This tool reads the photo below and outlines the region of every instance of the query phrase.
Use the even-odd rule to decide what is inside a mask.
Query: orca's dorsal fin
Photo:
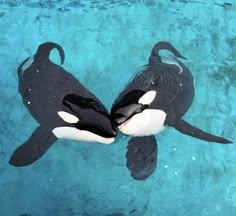
[[[32,65],[32,63],[39,63],[47,61],[51,62],[49,58],[51,50],[55,48],[58,50],[61,60],[61,64],[63,64],[65,59],[65,56],[64,51],[61,46],[55,43],[51,42],[47,42],[40,45],[39,46],[35,55],[32,56],[27,58],[21,63],[17,69],[17,72],[20,83],[21,82],[23,81],[22,74],[25,69]]]
[[[223,144],[229,144],[233,142],[224,138],[213,135],[209,133],[203,131],[193,126],[181,119],[174,123],[170,125],[170,124],[168,125],[173,127],[180,132],[196,138],[210,142],[222,143]]]
[[[173,53],[176,57],[184,59],[186,59],[185,57],[181,55],[177,49],[172,45],[170,43],[163,41],[161,41],[154,45],[154,46],[151,52],[151,54],[149,58],[149,65],[158,61],[161,62],[161,59],[159,53],[160,50],[167,50]]]
[[[45,126],[38,126],[29,139],[23,144],[16,149],[12,155],[9,161],[10,164],[17,167],[30,165],[43,156],[50,147],[58,138]]]
[[[157,143],[154,135],[150,136],[140,137],[134,137],[130,139],[128,146],[128,150],[126,154],[127,162],[126,164],[131,173],[131,175],[134,179],[139,180],[144,180],[152,174],[156,168],[157,162],[157,156],[158,150]]]
[[[35,63],[37,61],[42,61],[49,60],[49,56],[52,49],[56,48],[58,50],[61,60],[61,64],[65,63],[64,62],[65,56],[64,51],[61,46],[55,43],[51,42],[48,42],[44,43],[40,45],[39,46],[35,55],[34,54],[34,59]]]

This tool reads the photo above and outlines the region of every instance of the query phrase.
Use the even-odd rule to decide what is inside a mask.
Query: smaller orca
[[[213,135],[203,131],[191,125],[182,119],[182,118],[191,105],[194,97],[194,79],[188,68],[180,61],[176,58],[186,59],[170,43],[162,41],[157,43],[153,48],[147,65],[144,70],[137,74],[134,78],[119,95],[113,104],[111,111],[111,118],[114,123],[122,133],[133,137],[128,147],[127,158],[127,165],[130,170],[133,177],[137,179],[142,180],[150,176],[155,168],[153,161],[157,159],[152,160],[148,165],[147,160],[147,151],[151,154],[150,156],[156,155],[156,150],[153,146],[155,145],[153,135],[160,133],[170,125],[180,132],[202,140],[227,144],[232,142],[224,138]],[[170,56],[163,56],[159,55],[159,50],[167,50],[175,54]],[[139,154],[144,154],[137,160],[133,160],[136,156],[138,148]]]
[[[22,97],[24,104],[32,115],[40,125],[35,130],[27,141],[16,149],[10,158],[9,163],[14,166],[25,166],[31,164],[43,156],[50,147],[57,139],[62,138],[81,141],[96,142],[107,144],[113,143],[116,135],[116,131],[110,119],[109,113],[100,100],[87,89],[70,73],[66,71],[60,66],[50,61],[49,56],[52,49],[56,48],[60,54],[61,60],[61,64],[63,64],[65,56],[61,46],[52,42],[47,42],[40,45],[36,53],[33,57],[29,57],[21,63],[17,70],[19,81],[18,90]]]

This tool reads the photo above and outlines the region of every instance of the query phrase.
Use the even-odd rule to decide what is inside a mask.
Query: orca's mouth
[[[130,118],[126,120],[126,121],[116,127],[119,129],[119,130],[123,128],[129,121],[132,117],[130,117]]]
[[[127,123],[127,121],[133,117],[135,115],[142,112],[149,107],[148,105],[138,104],[130,104],[130,105],[120,108],[115,111],[111,114],[111,117],[112,121],[117,128],[118,126],[118,128]]]
[[[115,129],[116,128],[112,128],[109,130],[104,129],[101,125],[97,125],[90,123],[86,123],[81,122],[73,124],[77,129],[86,131],[90,131],[92,133],[105,138],[115,138],[117,133]]]

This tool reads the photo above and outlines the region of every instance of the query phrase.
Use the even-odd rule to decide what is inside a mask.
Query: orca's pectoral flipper
[[[213,135],[203,131],[193,126],[181,119],[180,120],[169,126],[175,127],[174,128],[180,132],[196,138],[207,141],[212,142],[214,142],[226,144],[232,143],[232,142],[224,138]]]
[[[58,51],[61,58],[61,64],[63,64],[64,63],[65,55],[63,50],[61,46],[55,43],[51,42],[47,42],[42,44],[38,47],[38,48],[36,53],[34,57],[34,61],[37,62],[35,61],[40,61],[40,62],[42,61],[49,60],[49,56],[52,49],[56,48]]]
[[[172,45],[170,43],[163,41],[161,41],[154,45],[154,46],[151,52],[151,54],[149,58],[149,64],[154,63],[158,60],[158,61],[162,61],[161,60],[159,53],[160,50],[167,50],[173,53],[176,57],[184,59],[186,59],[185,57],[181,55],[177,49]]]
[[[39,126],[33,133],[29,139],[23,144],[16,149],[12,155],[9,161],[10,164],[17,167],[29,165],[33,163],[37,160],[44,155],[44,154],[49,148],[57,139],[57,138],[47,127]]]
[[[129,142],[128,146],[128,150],[126,154],[127,162],[126,164],[131,173],[131,175],[134,179],[139,180],[144,180],[152,174],[156,168],[157,162],[157,155],[158,151],[157,144],[156,140],[154,136],[147,136],[145,137],[133,137]]]

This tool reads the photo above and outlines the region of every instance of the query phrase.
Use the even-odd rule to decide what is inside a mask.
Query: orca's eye
[[[75,127],[80,130],[89,131],[100,136],[108,138],[113,137],[115,137],[116,133],[116,131],[111,128],[111,130],[107,130],[101,125],[95,124],[84,122],[80,122],[73,125],[75,126]]]

